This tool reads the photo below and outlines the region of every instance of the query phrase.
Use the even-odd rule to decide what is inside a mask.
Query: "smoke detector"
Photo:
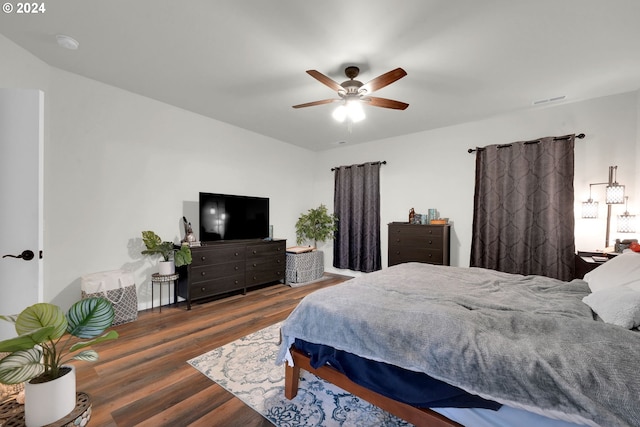
[[[73,38],[69,36],[61,34],[57,35],[56,36],[56,40],[59,46],[60,46],[66,49],[73,50],[77,50],[79,46],[79,42]]]

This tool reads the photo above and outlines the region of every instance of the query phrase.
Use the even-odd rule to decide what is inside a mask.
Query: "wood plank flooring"
[[[95,345],[101,359],[95,363],[77,362],[77,389],[90,395],[92,402],[92,417],[89,425],[94,427],[161,426],[244,427],[271,426],[269,422],[238,399],[186,363],[187,360],[285,319],[302,298],[312,291],[342,282],[350,277],[326,273],[323,281],[295,288],[279,284],[251,291],[244,295],[236,295],[203,304],[194,304],[189,312],[184,302],[178,307],[164,306],[161,313],[156,309],[140,312],[137,321],[114,327],[121,336],[118,340]]]

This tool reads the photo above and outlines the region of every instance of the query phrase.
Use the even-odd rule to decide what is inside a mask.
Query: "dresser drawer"
[[[389,231],[390,237],[393,236],[399,238],[405,238],[409,237],[422,238],[430,237],[441,238],[444,234],[444,226],[412,225],[404,225],[390,226]]]
[[[257,245],[246,245],[246,258],[249,259],[255,257],[275,256],[276,255],[281,254],[284,256],[286,249],[286,243],[278,241],[279,242],[274,242],[261,244]]]
[[[245,260],[238,260],[233,262],[228,262],[224,264],[215,264],[196,267],[191,266],[190,276],[191,274],[191,283],[197,283],[203,281],[207,281],[217,277],[226,277],[241,274],[245,271]]]
[[[210,280],[197,283],[192,283],[189,289],[189,294],[192,299],[198,299],[234,291],[240,290],[245,288],[245,275],[243,273],[238,275],[221,278],[215,278]]]
[[[192,248],[192,256],[193,260],[191,265],[194,267],[203,266],[207,266],[213,264],[219,264],[236,261],[244,261],[245,257],[245,250],[244,246],[236,245],[222,245],[218,246],[197,248]]]
[[[248,288],[254,285],[278,281],[284,279],[284,265],[281,269],[275,270],[272,268],[256,268],[252,270],[246,272],[246,284]]]
[[[443,263],[443,252],[440,250],[431,250],[424,248],[411,248],[407,249],[403,248],[394,249],[389,251],[389,265],[394,265],[409,262],[418,262],[442,265]]]

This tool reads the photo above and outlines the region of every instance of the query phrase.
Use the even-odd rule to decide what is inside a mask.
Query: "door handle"
[[[21,254],[17,255],[6,254],[1,258],[5,258],[7,257],[23,259],[23,260],[28,261],[34,259],[35,255],[33,251],[29,250],[24,250]]]

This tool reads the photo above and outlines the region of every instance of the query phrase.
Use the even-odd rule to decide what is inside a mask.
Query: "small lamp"
[[[625,211],[623,215],[617,215],[617,232],[622,233],[635,233],[636,231],[635,225],[636,219],[636,215],[630,215],[628,211],[628,197],[625,197]]]
[[[625,198],[624,194],[625,186],[621,185],[617,182],[617,166],[611,166],[609,173],[609,182],[606,188],[606,204],[621,204],[625,202]]]
[[[590,195],[588,200],[582,203],[582,218],[588,218],[590,219],[598,217],[598,211],[599,203],[593,200],[591,194],[592,184],[590,184]]]

